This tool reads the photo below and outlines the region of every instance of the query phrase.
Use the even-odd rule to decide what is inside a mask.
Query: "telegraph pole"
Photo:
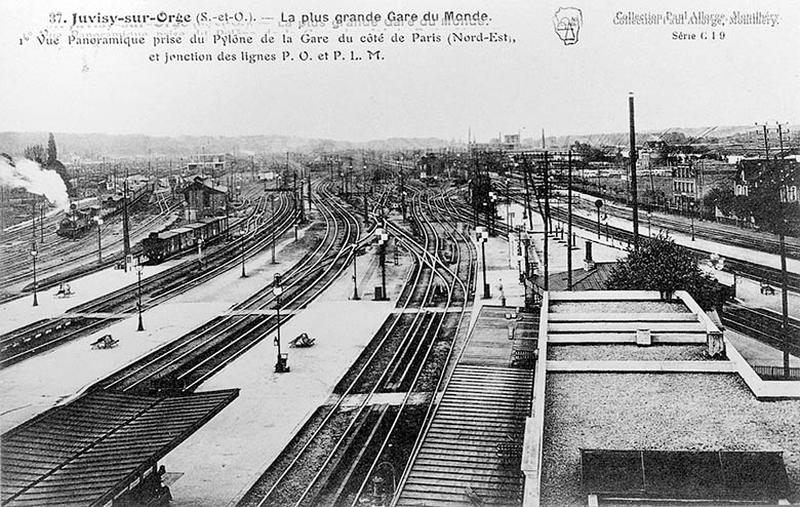
[[[629,105],[630,149],[631,194],[632,200],[633,234],[634,249],[638,249],[639,243],[638,194],[636,170],[636,162],[637,158],[636,147],[634,115],[634,101],[633,92],[629,93]]]
[[[572,150],[569,150],[568,155],[568,215],[567,260],[567,271],[568,275],[567,286],[567,290],[572,290],[572,259],[573,237],[572,202]]]
[[[544,197],[545,205],[544,210],[545,216],[543,217],[544,225],[544,246],[543,250],[544,264],[544,291],[549,291],[549,235],[550,231],[549,222],[550,215],[549,200],[549,169],[548,154],[546,150],[544,153]]]
[[[365,161],[363,161],[362,170],[362,191],[363,205],[364,219],[366,224],[368,217],[367,187],[366,189],[366,171],[367,167]]]
[[[126,176],[124,181],[123,190],[123,234],[124,256],[124,271],[128,272],[128,260],[131,253],[130,243],[129,224],[128,199],[128,173],[126,168]]]
[[[529,224],[529,230],[533,231],[533,220],[530,203],[529,180],[529,175],[527,157],[523,154],[523,176],[525,196],[525,212],[527,216]]]
[[[779,225],[779,247],[781,262],[782,319],[781,328],[782,326],[784,348],[783,349],[783,355],[784,377],[788,380],[790,375],[789,346],[790,335],[789,331],[788,310],[788,278],[785,243],[785,231],[786,227],[785,212],[782,202],[780,209],[781,217]],[[777,166],[779,181],[779,192],[785,188],[785,202],[789,203],[788,189],[785,184],[783,165],[781,161]],[[778,128],[780,151],[780,156],[783,157],[782,125],[779,123]],[[765,139],[765,149],[766,147],[766,125],[764,125]]]

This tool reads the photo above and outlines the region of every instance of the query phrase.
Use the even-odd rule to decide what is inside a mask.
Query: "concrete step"
[[[591,334],[583,333],[564,333],[550,334],[548,337],[548,343],[554,345],[579,344],[636,344],[636,332],[608,332],[606,333],[595,333]],[[706,332],[691,333],[683,332],[672,333],[662,332],[653,332],[651,339],[653,344],[706,344]]]
[[[693,313],[670,313],[663,312],[659,313],[550,313],[548,316],[548,323],[561,322],[624,322],[628,321],[647,322],[699,322],[697,315]]]
[[[548,323],[548,334],[559,333],[593,333],[620,332],[634,332],[640,329],[649,329],[652,333],[663,332],[691,332],[705,333],[706,327],[699,322],[677,322],[673,321],[651,322],[599,322],[552,322]]]

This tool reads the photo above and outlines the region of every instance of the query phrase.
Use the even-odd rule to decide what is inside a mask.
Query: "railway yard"
[[[667,298],[649,290],[604,291],[603,270],[630,253],[635,242],[631,208],[606,203],[602,219],[594,198],[560,186],[543,199],[536,177],[487,171],[479,178],[429,177],[393,158],[352,154],[287,157],[283,176],[260,180],[253,171],[225,175],[238,184],[236,194],[205,175],[185,181],[185,189],[133,199],[126,193],[118,210],[90,211],[93,200],[16,225],[0,233],[0,350],[2,505],[232,505],[251,506],[526,505],[597,504],[598,497],[631,502],[680,498],[689,502],[800,502],[800,242],[790,236],[786,241],[788,329],[782,329],[780,244],[774,235],[744,233],[735,227],[664,214],[639,215],[638,232],[647,238],[667,233],[728,291],[715,320],[681,287]],[[591,468],[590,452],[741,452],[729,459],[774,459],[757,492],[743,496],[727,482],[713,490],[660,486],[622,487],[618,468]],[[675,406],[663,412],[663,425],[642,436],[630,422],[630,434],[604,433],[594,407],[574,394],[579,390],[614,414],[623,399],[642,410],[685,389],[691,394],[682,415]],[[730,400],[741,402],[743,430],[709,436],[693,410],[737,410]],[[676,480],[666,464],[689,458],[677,454],[661,462],[665,483]],[[604,489],[587,482],[592,473],[615,485]],[[492,196],[491,213],[475,204]],[[477,196],[478,181],[487,181],[486,196]],[[681,432],[673,440],[658,431]]]

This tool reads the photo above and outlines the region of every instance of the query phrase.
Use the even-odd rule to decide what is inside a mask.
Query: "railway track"
[[[359,505],[369,494],[367,486],[391,462],[400,467],[410,451],[408,441],[415,438],[432,403],[468,310],[471,281],[474,276],[474,252],[463,236],[453,270],[439,258],[442,237],[455,238],[456,233],[430,221],[422,209],[430,210],[432,202],[418,194],[412,203],[411,215],[423,237],[419,241],[398,225],[387,221],[386,226],[415,258],[415,267],[399,295],[396,312],[390,316],[336,388],[336,401],[319,409],[279,457],[243,498],[239,505]],[[374,402],[384,393],[393,393],[399,401],[395,403]],[[435,296],[435,287],[446,287],[446,291]],[[344,403],[355,399],[355,404]]]
[[[0,369],[41,353],[59,345],[97,331],[137,312],[138,284],[134,283],[72,308],[64,316],[40,321],[0,336]],[[157,274],[142,280],[142,309],[146,310],[205,282],[236,266],[241,261],[243,241],[245,257],[256,255],[270,246],[271,234],[266,234],[273,224],[264,218],[263,203],[258,203],[249,219],[253,219],[251,231],[244,240],[237,240],[207,252],[202,261],[195,258],[181,263]],[[292,227],[294,220],[289,200],[283,197],[276,212],[274,227],[276,237],[283,235]]]
[[[45,266],[43,270],[37,266],[37,273],[41,273],[37,282],[37,289],[44,290],[60,283],[104,269],[122,260],[123,254],[121,249],[123,241],[121,237],[110,242],[108,238],[115,235],[120,236],[121,217],[116,215],[113,222],[109,221],[104,225],[103,262],[97,264],[94,260],[97,254],[95,247],[96,235],[90,233],[76,240],[62,238],[53,231],[47,232],[47,237],[54,237],[51,241],[46,243],[49,256],[57,261],[50,266]],[[173,203],[166,207],[159,201],[160,213],[154,216],[147,216],[143,222],[136,223],[137,212],[132,215],[132,225],[131,238],[143,235],[152,229],[162,227],[169,224],[169,217],[180,208],[180,203]],[[27,249],[15,257],[20,269],[15,271],[14,278],[7,281],[0,280],[0,285],[6,286],[33,276]],[[244,196],[242,201],[235,209],[244,209],[259,204],[263,199],[260,191],[250,188]],[[0,296],[0,303],[24,296],[24,294],[8,293]],[[21,293],[30,293],[33,287],[31,283],[22,288]],[[250,221],[254,220],[252,213],[248,219],[248,230],[250,230]],[[48,250],[52,245],[58,246],[55,250]]]
[[[112,235],[118,235],[122,221],[121,216],[116,216],[103,226],[103,249],[105,262],[97,265],[96,234],[91,232],[76,240],[63,238],[53,233],[49,240],[44,243],[39,243],[38,235],[36,240],[40,255],[37,267],[38,289],[45,289],[59,282],[58,278],[47,274],[60,273],[73,268],[89,265],[97,270],[105,268],[119,258],[120,254],[115,251],[122,247],[123,240],[121,236],[116,239],[111,239]],[[6,288],[32,277],[32,265],[29,253],[31,243],[25,242],[17,248],[5,250],[2,255],[3,261],[0,265],[0,288]],[[168,217],[178,209],[179,204],[175,203],[169,208],[155,215],[148,215],[143,211],[132,213],[131,228],[131,238],[141,236],[158,224],[166,223]],[[32,292],[32,283],[22,288],[22,292]],[[22,295],[9,294],[5,301]],[[92,271],[88,270],[82,275]]]
[[[780,287],[782,278],[780,269],[726,256],[723,270],[732,273],[757,281],[765,280],[771,285]],[[631,244],[633,240],[633,233],[625,229],[607,224],[601,224],[600,235],[622,241]],[[597,224],[596,220],[572,212],[573,226],[593,233],[597,231]],[[568,214],[564,207],[557,207],[551,206],[551,216],[554,221],[566,223]],[[800,274],[788,272],[788,289],[800,293]],[[687,247],[699,260],[707,260],[712,253],[697,248]],[[524,206],[524,199],[519,195],[520,191],[512,187],[511,201]],[[507,236],[507,228],[505,224],[495,220],[494,229]],[[463,219],[473,220],[466,205],[461,215]],[[480,217],[479,222],[484,225],[488,225],[484,217]]]
[[[697,237],[734,246],[746,248],[773,254],[779,254],[779,241],[776,235],[754,231],[730,229],[726,227],[696,219],[694,223],[695,233]],[[688,219],[673,218],[659,214],[651,217],[652,226],[672,232],[686,233],[689,227]],[[632,220],[632,209],[604,198],[605,205],[603,210],[613,216],[627,220]],[[800,240],[793,238],[787,238],[786,247],[787,257],[800,259]],[[572,201],[579,206],[592,212],[596,211],[593,205],[577,197]],[[511,186],[512,195],[518,198],[525,191],[521,188]],[[495,178],[495,183],[504,187],[503,180]],[[515,175],[511,177],[515,183],[520,181],[520,177]],[[640,220],[644,220],[643,208],[640,208]],[[566,187],[558,189],[566,194]]]
[[[110,376],[91,388],[129,392],[160,393],[191,392],[211,376],[273,332],[278,323],[276,314],[268,310],[277,303],[271,286],[267,286],[227,312]],[[360,234],[360,225],[353,215],[348,212],[322,187],[316,190],[327,203],[318,207],[326,223],[326,233],[318,245],[288,271],[283,278],[284,289],[280,305],[285,314],[281,315],[281,323],[290,319],[293,313],[303,308],[333,282],[348,265],[354,254],[354,247]]]
[[[720,317],[725,326],[758,340],[779,350],[783,350],[784,346],[781,316],[775,312],[762,308],[752,308],[736,304],[729,304],[724,307]],[[788,349],[790,354],[800,358],[800,321],[790,317],[789,322],[789,344]]]

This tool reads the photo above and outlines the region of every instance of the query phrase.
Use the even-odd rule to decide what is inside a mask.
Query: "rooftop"
[[[589,291],[585,292],[549,292],[545,298],[539,337],[539,356],[536,366],[533,409],[525,441],[523,469],[526,473],[526,505],[587,505],[590,494],[600,494],[600,505],[612,498],[627,497],[630,506],[630,497],[670,499],[709,495],[716,500],[744,498],[729,480],[738,464],[707,471],[709,475],[723,477],[715,486],[691,487],[671,476],[669,467],[656,466],[630,491],[613,494],[615,471],[599,471],[597,477],[609,472],[608,490],[595,483],[587,491],[581,453],[587,450],[622,451],[671,460],[684,458],[689,461],[723,455],[737,462],[760,458],[775,464],[774,485],[762,490],[767,496],[781,490],[792,502],[800,499],[800,383],[762,381],[690,296],[680,290],[672,301],[661,301],[658,294],[639,291]],[[669,451],[677,454],[654,453],[650,451]],[[742,450],[749,454],[725,454]]]

